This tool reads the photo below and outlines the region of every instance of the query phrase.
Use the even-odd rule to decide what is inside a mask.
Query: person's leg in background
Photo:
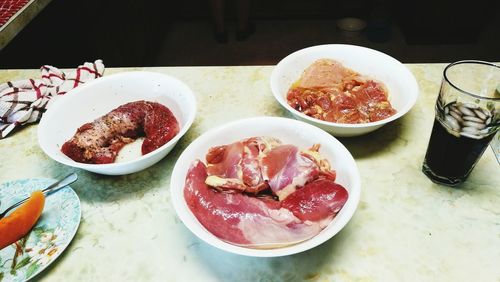
[[[251,35],[255,32],[255,26],[251,23],[249,19],[250,15],[250,0],[237,0],[237,24],[236,39],[240,41],[247,39]]]
[[[228,41],[228,37],[227,32],[225,28],[225,22],[224,13],[225,5],[224,0],[210,0],[210,3],[214,25],[214,35],[216,40],[221,43],[225,43]]]

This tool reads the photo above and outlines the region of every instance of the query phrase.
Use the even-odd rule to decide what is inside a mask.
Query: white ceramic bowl
[[[151,166],[166,156],[180,139],[187,131],[193,122],[196,114],[196,100],[190,88],[180,81],[172,77],[163,74],[151,72],[126,72],[103,77],[87,83],[72,90],[54,102],[43,116],[39,124],[38,133],[39,144],[46,154],[59,163],[101,174],[112,175],[120,175],[133,173]],[[75,162],[60,151],[61,146],[74,135],[77,129],[82,125],[104,115],[117,107],[126,103],[140,100],[144,100],[158,102],[168,107],[179,122],[180,131],[173,139],[154,151],[145,155],[141,155],[139,146],[132,146],[130,150],[138,149],[130,153],[137,156],[126,161],[109,164],[88,164]]]
[[[271,117],[259,117],[255,118],[245,119],[229,123],[205,133],[191,143],[180,156],[172,172],[170,188],[172,202],[178,215],[185,225],[197,236],[208,244],[228,252],[242,255],[260,257],[270,257],[283,256],[302,252],[317,246],[328,240],[342,229],[353,215],[357,207],[360,197],[361,182],[359,172],[352,156],[344,146],[335,138],[321,129],[300,121],[285,118]],[[241,247],[224,242],[205,229],[192,213],[186,203],[183,194],[187,172],[190,166],[195,159],[205,160],[205,155],[211,147],[230,143],[253,136],[270,136],[278,138],[285,143],[296,145],[300,148],[308,148],[317,143],[321,143],[320,154],[328,160],[337,173],[337,178],[336,182],[342,185],[348,190],[349,196],[345,205],[329,225],[316,236],[298,244],[276,249],[254,249]]]
[[[375,50],[363,47],[351,45],[332,44],[330,45],[320,45],[302,49],[291,54],[280,61],[272,71],[270,82],[273,94],[277,101],[297,118],[319,127],[338,137],[345,137],[361,135],[375,130],[386,124],[399,118],[408,112],[416,102],[419,91],[418,85],[414,76],[401,62],[385,54]],[[315,61],[324,58],[329,58],[338,61],[350,69],[384,83],[388,90],[390,103],[398,112],[394,115],[384,120],[361,124],[346,124],[324,121],[310,117],[292,108],[287,102],[286,95],[291,85],[299,79],[305,69]]]

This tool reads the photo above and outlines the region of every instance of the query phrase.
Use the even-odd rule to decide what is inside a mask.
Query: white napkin
[[[52,66],[41,66],[42,79],[28,79],[16,81],[9,81],[0,85],[0,139],[5,137],[16,128],[23,125],[39,121],[43,113],[58,96],[63,95],[70,90],[86,82],[93,80],[102,76],[104,72],[104,66],[102,60],[97,60],[93,63],[87,62],[80,66],[75,70],[66,73]]]

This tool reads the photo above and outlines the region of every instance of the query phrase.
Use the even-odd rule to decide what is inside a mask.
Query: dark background
[[[0,52],[0,68],[37,68],[44,64],[49,64],[59,67],[74,67],[86,61],[102,58],[107,67],[156,66],[250,65],[275,64],[286,55],[301,48],[319,44],[340,43],[361,45],[384,52],[405,63],[416,63],[449,62],[464,59],[477,59],[500,62],[500,32],[498,14],[500,1],[478,0],[465,3],[461,1],[378,1],[372,0],[328,1],[324,0],[304,1],[297,0],[283,1],[253,0],[251,8],[251,18],[256,27],[256,32],[248,39],[242,42],[234,40],[235,18],[235,0],[226,0],[227,29],[230,33],[229,42],[225,44],[217,43],[213,36],[209,5],[207,0],[171,1],[115,1],[97,1],[54,0]],[[337,20],[344,17],[357,17],[366,21],[367,26],[363,31],[355,33],[342,31],[336,25]]]

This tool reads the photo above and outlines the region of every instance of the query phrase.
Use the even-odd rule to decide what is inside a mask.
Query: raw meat
[[[289,105],[298,111],[317,119],[333,122],[342,123],[365,123],[372,122],[384,119],[393,115],[397,112],[391,105],[388,99],[388,92],[382,83],[361,75],[343,66],[340,63],[330,59],[321,59],[316,61],[306,69],[297,82],[292,85],[287,94],[287,101]]]
[[[326,223],[321,221],[313,222],[304,222],[296,217],[288,210],[280,207],[280,202],[272,200],[266,198],[262,199],[239,193],[219,193],[205,184],[207,174],[205,165],[199,161],[195,161],[187,173],[184,195],[188,206],[200,223],[210,232],[217,237],[232,244],[255,248],[275,248],[297,243],[311,238],[320,232]]]
[[[262,160],[262,169],[264,179],[268,180],[269,186],[278,197],[282,200],[295,191],[296,187],[302,186],[309,181],[316,178],[319,174],[319,167],[313,160],[303,155],[296,146],[290,145],[282,145],[270,151]]]
[[[173,138],[179,131],[179,125],[175,117],[168,108],[156,102],[140,101],[126,103],[92,122],[82,125],[71,139],[64,143],[61,149],[63,153],[75,161],[85,163],[98,164],[113,163],[120,149],[127,144],[132,142],[139,137],[146,136],[142,146],[142,155],[146,154],[155,150]]]
[[[302,186],[309,181],[318,178],[320,174],[329,175],[329,179],[335,180],[335,172],[331,170],[328,162],[320,157],[318,153],[319,147],[314,147],[306,151],[300,151],[296,146],[283,144],[278,139],[267,137],[254,137],[230,144],[211,148],[206,156],[208,177],[205,183],[221,191],[230,192],[238,192],[256,193],[269,188],[282,200],[295,191],[296,187]]]
[[[211,186],[219,190],[224,190],[228,192],[241,191],[252,193],[257,193],[269,187],[267,183],[263,178],[260,166],[261,159],[271,150],[282,142],[274,138],[264,137],[255,137],[232,143],[228,145],[218,146],[210,149],[206,157],[208,177],[206,183]]]
[[[283,144],[277,139],[266,137],[255,137],[224,145],[211,148],[206,156],[207,166],[199,160],[194,161],[187,174],[184,190],[184,196],[188,207],[201,224],[211,233],[222,240],[236,245],[253,248],[274,248],[286,246],[310,239],[327,226],[347,201],[348,193],[341,185],[335,183],[336,173],[331,169],[328,161],[320,156],[318,144],[307,150],[302,151],[293,145]]]
[[[347,200],[348,194],[346,190],[340,185],[329,180],[319,179],[305,185],[292,194],[283,201],[282,202],[282,207],[291,211],[295,216],[304,221],[306,220],[313,221],[321,220],[329,217],[329,216],[337,214]]]

